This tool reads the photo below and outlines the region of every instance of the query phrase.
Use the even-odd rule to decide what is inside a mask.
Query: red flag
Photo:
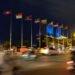
[[[32,20],[32,16],[31,15],[29,16],[25,16],[25,20],[31,21]]]
[[[22,13],[17,13],[16,15],[16,19],[22,19]]]
[[[7,15],[11,14],[12,12],[9,10],[2,12]]]
[[[58,23],[54,23],[54,27],[58,27]]]

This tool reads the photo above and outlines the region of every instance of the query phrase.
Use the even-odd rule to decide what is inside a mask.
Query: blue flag
[[[57,27],[55,35],[55,37],[60,37],[61,35],[61,28],[59,27]]]
[[[53,35],[54,32],[52,31],[54,31],[54,27],[52,25],[48,25],[47,24],[46,31],[49,35]]]

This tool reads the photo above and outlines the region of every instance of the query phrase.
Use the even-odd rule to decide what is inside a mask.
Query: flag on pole
[[[56,23],[55,22],[54,27],[58,27],[58,23]]]
[[[53,26],[53,21],[49,23],[48,24],[48,25]]]
[[[16,19],[22,19],[23,15],[22,17],[22,13],[17,13],[16,15]]]
[[[64,27],[63,23],[61,26],[60,24],[60,28],[63,28]]]
[[[5,11],[2,13],[8,15],[12,13],[12,11],[8,10],[6,11]]]
[[[68,28],[68,26],[65,26],[64,29],[67,30]]]
[[[32,20],[32,15],[28,15],[30,16],[25,16],[25,20],[30,21]]]
[[[37,23],[35,24],[40,23],[40,18],[38,18],[34,20],[34,23]]]
[[[58,37],[62,36],[61,35],[61,29],[62,28],[58,27],[57,26],[55,36]]]
[[[46,24],[47,23],[47,19],[42,19],[41,22],[42,24]]]
[[[54,29],[53,25],[47,25],[46,27],[46,31],[49,35],[53,35],[54,31]]]

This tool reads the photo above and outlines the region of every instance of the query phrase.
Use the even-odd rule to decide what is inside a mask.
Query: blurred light
[[[73,34],[73,37],[75,37],[75,31]]]
[[[75,62],[71,61],[68,61],[67,64],[73,64]]]

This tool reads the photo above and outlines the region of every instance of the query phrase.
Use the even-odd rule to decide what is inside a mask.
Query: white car
[[[52,55],[58,55],[59,53],[59,51],[58,50],[51,47],[50,49],[49,47],[49,53],[47,54]]]

